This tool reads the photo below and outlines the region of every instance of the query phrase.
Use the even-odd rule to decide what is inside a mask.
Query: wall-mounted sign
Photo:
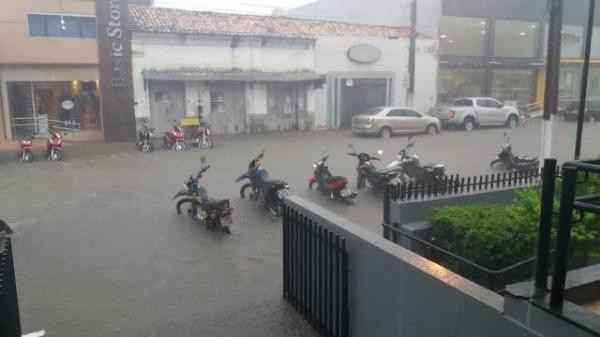
[[[66,110],[70,110],[74,108],[75,106],[74,102],[71,100],[65,100],[61,102],[61,105],[62,109]]]
[[[381,55],[381,50],[375,46],[367,45],[356,45],[348,49],[347,54],[349,59],[355,62],[363,64],[367,64],[376,62],[380,59]]]
[[[133,99],[133,87],[131,57],[131,35],[129,27],[128,0],[96,0],[97,31],[102,108],[104,134],[106,141],[129,141],[135,139],[135,117]]]

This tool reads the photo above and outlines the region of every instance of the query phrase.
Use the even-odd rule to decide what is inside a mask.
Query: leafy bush
[[[539,189],[532,188],[517,192],[515,199],[511,204],[504,206],[481,204],[462,206],[452,206],[435,209],[429,216],[429,221],[432,226],[432,239],[436,245],[490,269],[501,269],[535,256],[537,244],[537,235],[541,205]],[[571,240],[571,267],[580,267],[595,262],[600,262],[600,218],[594,215],[586,214],[583,221],[573,224]],[[586,185],[578,188],[577,195],[599,194],[600,190],[600,176],[592,176]],[[555,211],[559,210],[560,181],[558,181],[557,193],[555,199]],[[579,215],[575,214],[574,219],[578,219]],[[553,229],[553,239],[556,234]]]

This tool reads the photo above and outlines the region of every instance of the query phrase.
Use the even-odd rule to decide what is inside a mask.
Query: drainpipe
[[[584,61],[582,75],[580,102],[579,103],[578,120],[576,137],[575,160],[580,160],[583,127],[587,93],[589,72],[591,49],[593,29],[594,22],[595,0],[589,0],[589,10],[586,35],[586,40]]]
[[[414,102],[415,81],[416,67],[416,42],[417,34],[416,30],[417,20],[417,0],[413,0],[411,3],[411,16],[410,35],[409,58],[408,63],[409,81],[409,85],[407,91],[406,101],[406,105],[412,107]]]
[[[552,135],[553,121],[558,109],[558,94],[561,48],[561,38],[563,7],[564,0],[548,0],[548,9],[550,14],[548,46],[546,70],[543,123],[542,126],[541,159],[546,159],[551,157],[552,143]]]

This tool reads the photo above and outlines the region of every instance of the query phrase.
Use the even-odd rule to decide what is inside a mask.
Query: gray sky
[[[158,7],[167,7],[200,10],[238,13],[253,14],[270,14],[275,7],[284,8],[286,9],[295,7],[314,1],[312,0],[221,0],[217,1],[213,0],[155,0],[155,5]]]

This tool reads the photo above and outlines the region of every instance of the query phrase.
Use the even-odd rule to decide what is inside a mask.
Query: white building
[[[134,91],[137,118],[148,117],[158,130],[168,130],[170,121],[186,116],[195,116],[201,113],[217,133],[237,133],[275,130],[336,128],[348,125],[351,117],[369,107],[389,104],[402,105],[406,98],[405,86],[408,57],[408,30],[404,28],[373,26],[277,17],[223,14],[159,8],[131,7]],[[419,41],[418,70],[422,70],[423,80],[417,79],[416,102],[424,109],[434,104],[437,67],[437,43],[422,36]]]

